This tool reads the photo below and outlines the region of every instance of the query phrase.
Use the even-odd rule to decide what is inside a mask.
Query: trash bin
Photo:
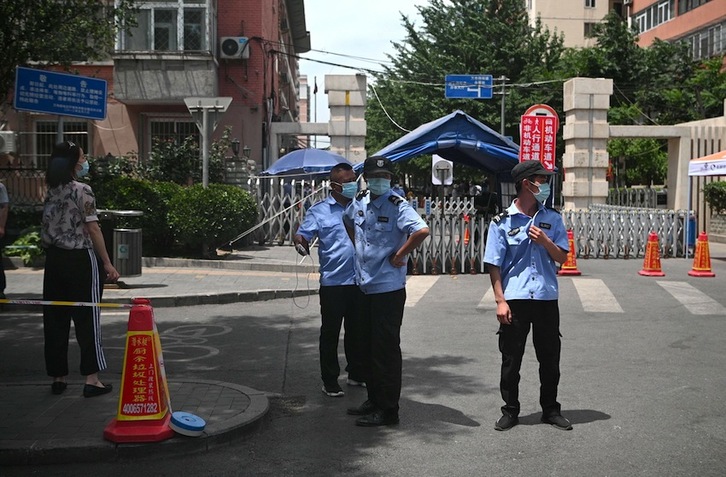
[[[118,272],[121,277],[130,277],[141,276],[142,272],[142,229],[125,229],[117,228],[113,230],[113,242],[114,246],[113,263]]]
[[[688,219],[687,232],[687,246],[690,248],[694,248],[696,244],[697,230],[696,232],[697,226],[697,217],[691,213]]]
[[[142,228],[120,227],[121,222],[125,225],[132,221],[122,219],[139,217],[143,215],[143,211],[127,210],[99,210],[98,214],[107,250],[114,266],[122,277],[131,277],[142,276]]]

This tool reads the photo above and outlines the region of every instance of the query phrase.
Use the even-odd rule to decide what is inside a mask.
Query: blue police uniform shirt
[[[490,223],[484,256],[484,262],[500,268],[505,299],[552,300],[558,299],[557,265],[544,247],[530,240],[528,233],[532,223],[538,227],[559,247],[566,251],[570,250],[563,220],[560,214],[539,204],[538,210],[532,218],[521,212],[513,202],[504,214],[500,214]]]
[[[374,294],[390,292],[405,288],[407,267],[395,267],[390,262],[390,257],[398,251],[412,233],[427,227],[426,223],[411,206],[408,202],[390,191],[372,200],[368,192],[360,193],[348,206],[345,212],[344,220],[347,226],[354,230],[356,258],[356,280],[362,292],[366,294]]]
[[[342,218],[345,208],[331,196],[318,202],[308,209],[297,233],[306,239],[310,243],[313,237],[317,235],[319,240],[318,249],[320,277],[321,286],[355,285],[354,254],[354,248],[343,223]]]

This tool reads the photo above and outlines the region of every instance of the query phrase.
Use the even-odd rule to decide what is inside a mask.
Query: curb
[[[247,302],[264,301],[302,296],[314,295],[318,294],[319,289],[278,290],[264,289],[253,291],[216,293],[179,296],[180,295],[166,296],[142,296],[150,301],[154,308],[225,304]],[[132,298],[111,298],[102,300],[105,303],[111,303],[126,304],[131,302]]]
[[[112,298],[104,299],[102,303],[130,304],[133,298],[145,298],[149,300],[154,308],[163,308],[189,306],[212,305],[265,301],[315,295],[319,294],[319,288],[314,289],[280,290],[265,289],[253,291],[217,293],[204,294],[155,296],[138,296],[126,298]],[[24,305],[9,304],[0,306],[0,311],[43,311],[38,305]],[[35,294],[22,297],[22,299],[35,300],[41,300],[42,296]],[[13,296],[9,299],[21,299],[21,298]]]
[[[189,437],[177,434],[173,438],[156,443],[117,444],[103,439],[101,430],[98,438],[61,438],[41,440],[0,440],[0,465],[7,466],[101,462],[112,462],[131,457],[140,458],[162,455],[175,455],[206,451],[225,444],[237,438],[244,437],[260,429],[269,410],[269,401],[265,393],[248,387],[224,382],[197,379],[193,380],[172,380],[168,382],[179,384],[218,386],[243,395],[249,399],[249,404],[237,414],[218,423],[207,425],[202,435],[198,437]],[[43,383],[35,382],[31,383],[5,384],[9,386],[47,386],[47,382]]]
[[[289,261],[270,262],[270,261],[261,262],[252,258],[248,259],[232,260],[207,260],[175,258],[155,257],[142,257],[142,267],[153,268],[153,267],[204,268],[235,270],[266,271],[292,273],[317,273],[319,269],[318,265],[290,263]]]

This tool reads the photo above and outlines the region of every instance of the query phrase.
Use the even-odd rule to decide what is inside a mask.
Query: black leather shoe
[[[350,415],[365,416],[372,413],[378,409],[370,400],[366,400],[365,402],[358,407],[350,408],[347,409],[347,414]]]
[[[509,415],[505,413],[495,424],[495,430],[502,431],[506,431],[510,429],[519,423],[518,417]]]
[[[53,394],[58,395],[62,394],[65,390],[67,387],[67,383],[65,382],[60,381],[56,381],[52,383],[51,389]]]
[[[571,424],[567,419],[560,415],[551,415],[553,416],[542,417],[541,422],[552,425],[552,426],[557,428],[561,430],[572,430],[573,428]]]
[[[85,397],[94,397],[106,394],[112,391],[112,385],[110,384],[103,385],[103,387],[99,387],[94,385],[84,384],[83,395]]]
[[[397,412],[387,412],[379,410],[362,417],[358,418],[355,423],[357,426],[368,427],[372,427],[394,425],[399,423],[399,417]]]

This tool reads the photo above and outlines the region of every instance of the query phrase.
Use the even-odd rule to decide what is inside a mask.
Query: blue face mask
[[[391,184],[391,180],[384,178],[371,178],[367,180],[368,188],[372,194],[379,196],[384,194],[390,190]]]
[[[85,162],[81,163],[81,168],[76,174],[78,178],[81,178],[87,175],[89,171],[89,162],[87,161],[83,161]]]
[[[356,181],[352,181],[354,182],[349,182],[341,184],[342,190],[341,194],[345,197],[350,199],[354,198],[358,190],[358,185]]]
[[[550,186],[547,182],[543,184],[538,184],[539,191],[533,195],[538,202],[543,203],[549,197],[550,193]]]

